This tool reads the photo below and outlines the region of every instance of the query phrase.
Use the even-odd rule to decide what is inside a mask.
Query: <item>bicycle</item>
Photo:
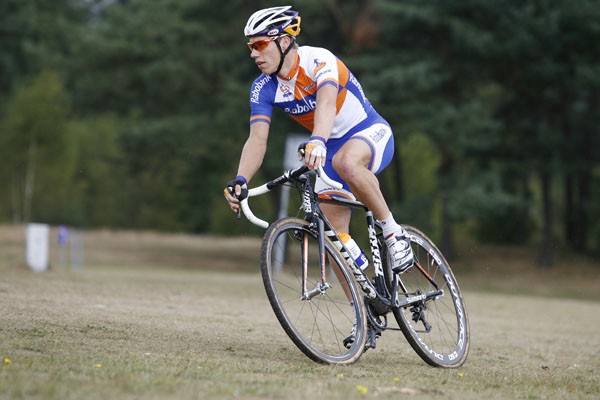
[[[430,366],[451,368],[462,366],[466,360],[469,348],[469,326],[467,313],[458,284],[446,260],[431,240],[416,228],[405,225],[415,257],[415,266],[401,275],[393,274],[380,227],[370,210],[360,202],[315,194],[311,180],[312,173],[305,165],[287,172],[277,178],[250,190],[240,203],[241,210],[249,221],[266,229],[261,248],[261,274],[268,299],[279,322],[294,344],[307,356],[314,361],[327,364],[349,364],[357,361],[366,349],[376,347],[376,340],[384,330],[401,330],[416,353]],[[370,278],[356,264],[319,207],[322,202],[365,211],[371,254],[369,262],[374,275]],[[256,217],[249,206],[248,199],[266,193],[285,184],[294,186],[300,192],[302,217],[284,217],[271,224]],[[315,172],[331,187],[341,188],[341,184],[328,178],[321,168]],[[391,312],[400,328],[389,327],[387,315]]]

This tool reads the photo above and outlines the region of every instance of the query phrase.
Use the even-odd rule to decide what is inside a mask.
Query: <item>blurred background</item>
[[[449,0],[307,0],[290,2],[303,16],[299,44],[326,47],[338,55],[360,80],[368,98],[395,129],[396,159],[379,178],[398,222],[415,225],[434,238],[449,258],[471,244],[526,245],[536,249],[538,265],[552,266],[557,253],[575,253],[597,259],[600,255],[600,46],[600,6],[598,0]],[[262,233],[248,223],[236,223],[221,194],[226,181],[235,176],[241,148],[248,134],[249,87],[259,72],[249,57],[243,30],[247,18],[257,9],[283,4],[264,1],[164,0],[0,0],[0,224],[43,223],[89,229],[149,230],[230,236]],[[303,131],[282,113],[276,111],[265,164],[253,185],[281,174],[286,136]],[[257,214],[272,220],[277,214],[278,194],[254,202]]]

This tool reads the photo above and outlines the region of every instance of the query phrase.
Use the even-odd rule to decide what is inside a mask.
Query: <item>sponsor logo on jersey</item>
[[[314,59],[315,68],[314,69],[313,73],[316,75],[320,70],[326,66],[326,62],[322,62],[317,59]]]
[[[266,84],[271,80],[271,76],[266,76],[261,79],[261,80],[257,82],[252,90],[251,95],[250,102],[258,104],[259,102],[259,98],[260,92],[264,86]]]
[[[331,72],[333,70],[329,69],[325,69],[327,70],[321,70],[319,74],[314,77],[316,78],[314,79],[319,80],[319,78],[323,75],[325,75]]]
[[[312,89],[312,88],[316,86],[316,83],[314,82],[309,85],[304,87],[303,86],[303,91],[308,91]]]
[[[379,130],[374,132],[375,133],[370,134],[371,139],[376,143],[377,143],[386,135],[387,131],[385,128],[383,128]]]
[[[352,73],[351,74],[350,72],[349,77],[350,82],[354,84],[359,91],[363,99],[363,102],[367,102],[367,99],[362,88],[362,87],[358,81]]]
[[[281,82],[279,88],[282,93],[283,97],[286,98],[292,96],[293,96],[293,94],[291,90],[288,86]]]
[[[309,100],[305,100],[304,104],[296,103],[292,108],[288,107],[284,108],[284,112],[294,115],[304,114],[313,111],[316,107],[316,101],[311,99],[307,99]]]

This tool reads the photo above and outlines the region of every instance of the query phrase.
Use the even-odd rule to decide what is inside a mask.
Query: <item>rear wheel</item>
[[[432,241],[424,234],[415,228],[408,226],[404,226],[408,234],[415,257],[415,266],[399,276],[398,295],[399,299],[425,295],[443,289],[443,295],[429,299],[407,307],[394,308],[392,313],[409,343],[419,356],[427,363],[433,366],[450,368],[461,366],[466,360],[469,349],[469,326],[466,308],[457,282],[448,263]],[[394,276],[391,270],[386,246],[382,245],[382,260],[385,260],[384,272],[391,289]]]
[[[346,266],[343,258],[332,242],[325,238],[326,262],[326,287],[322,284],[317,235],[307,221],[294,218],[284,218],[272,224],[265,234],[262,245],[261,270],[268,299],[280,323],[290,338],[302,352],[314,361],[331,364],[347,364],[355,362],[363,352],[366,337],[365,333],[366,319],[361,293]],[[347,349],[344,341],[354,331],[356,340]],[[306,287],[303,291],[303,259],[306,259]]]

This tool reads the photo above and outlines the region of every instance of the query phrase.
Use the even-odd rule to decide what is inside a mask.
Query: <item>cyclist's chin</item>
[[[268,63],[265,63],[258,65],[258,67],[262,73],[266,74],[264,75],[269,75],[274,73],[275,72],[275,68],[269,64]]]

